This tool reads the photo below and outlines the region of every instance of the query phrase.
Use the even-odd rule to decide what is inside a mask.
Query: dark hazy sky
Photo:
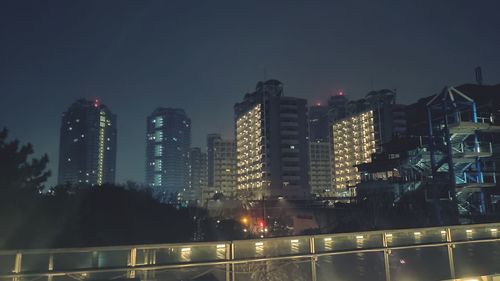
[[[359,98],[372,88],[397,88],[399,102],[408,103],[437,91],[444,86],[472,82],[474,66],[482,65],[486,85],[500,82],[500,1],[421,0],[311,1],[202,0],[198,1],[26,1],[0,1],[0,127],[9,127],[12,136],[33,143],[37,152],[49,154],[53,176],[50,183],[56,182],[60,115],[78,97],[100,98],[118,117],[117,181],[122,182],[128,179],[143,182],[144,173],[145,137],[145,118],[157,106],[185,108],[192,119],[193,146],[205,146],[206,133],[219,132],[231,137],[233,125],[232,105],[265,76],[284,81],[286,95],[308,98],[312,102],[317,102],[342,89],[352,98]]]

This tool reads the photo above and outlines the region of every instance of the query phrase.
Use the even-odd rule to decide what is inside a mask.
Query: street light
[[[248,218],[247,217],[243,217],[242,216],[241,221],[244,225],[247,225],[248,223]]]

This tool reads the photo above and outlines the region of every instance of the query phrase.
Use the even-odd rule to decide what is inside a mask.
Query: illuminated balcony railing
[[[500,273],[500,223],[490,224],[457,226],[350,233],[287,237],[250,240],[173,244],[143,245],[64,249],[0,251],[0,280],[20,281],[25,280],[106,280],[130,278],[137,280],[346,280],[495,280],[475,277]]]

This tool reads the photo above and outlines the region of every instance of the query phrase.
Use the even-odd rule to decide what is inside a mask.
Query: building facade
[[[332,156],[334,184],[336,189],[341,189],[352,188],[353,192],[356,185],[360,182],[361,178],[360,174],[355,166],[364,163],[369,163],[371,160],[371,154],[382,151],[383,144],[388,143],[396,136],[404,135],[406,130],[406,122],[405,107],[396,103],[396,93],[391,90],[383,89],[385,90],[372,91],[367,94],[364,99],[353,101],[348,101],[345,106],[345,117],[334,122],[332,126]]]
[[[331,96],[328,101],[328,117],[330,122],[334,122],[337,120],[344,118],[346,115],[346,107],[348,100],[346,96],[343,91],[339,91],[337,94]]]
[[[62,117],[60,132],[58,184],[78,184],[101,185],[105,183],[114,183],[115,179],[116,155],[117,131],[116,116],[104,105],[100,104],[99,100],[90,101],[81,98],[71,105]]]
[[[353,187],[360,182],[361,177],[357,169],[354,165],[358,165],[362,163],[367,163],[371,161],[371,155],[376,152],[375,128],[374,123],[373,110],[370,110],[344,119],[337,122],[333,125],[333,133],[332,137],[334,145],[332,152],[332,159],[334,170],[334,181],[336,189],[343,189]]]
[[[236,188],[236,149],[234,140],[223,139],[219,134],[209,134],[207,137],[207,149],[209,152],[208,162],[209,180],[209,186],[215,193],[222,193],[226,197],[230,198],[235,196]]]
[[[331,137],[330,134],[331,130],[329,118],[329,107],[318,104],[309,108],[309,146],[310,166],[309,170],[311,193],[315,196],[323,197],[332,196],[332,174],[330,144]]]
[[[183,109],[173,108],[157,108],[151,115],[147,117],[146,156],[146,182],[148,186],[152,187],[156,195],[161,201],[168,202],[179,202],[183,200],[183,195],[189,188],[190,175],[189,174],[189,157],[191,138],[191,120]]]
[[[242,102],[235,104],[234,108],[235,112],[236,153],[237,157],[237,193],[244,197],[257,199],[265,197],[299,199],[308,198],[310,194],[309,177],[308,173],[309,163],[307,100],[298,98],[283,96],[283,84],[275,79],[257,83],[255,92],[246,94]]]
[[[328,114],[329,110],[327,106],[317,105],[309,107],[308,118],[309,116],[309,138],[310,142],[329,142],[330,138],[330,130]]]
[[[310,179],[311,193],[316,196],[322,197],[327,196],[333,196],[332,168],[331,157],[330,142],[315,142],[311,141],[309,145],[310,163]]]
[[[189,201],[194,202],[200,201],[202,197],[202,193],[207,187],[207,154],[203,152],[200,147],[194,147],[196,148],[191,148],[189,157],[190,165],[190,175],[189,192],[185,193],[189,195],[185,199]]]

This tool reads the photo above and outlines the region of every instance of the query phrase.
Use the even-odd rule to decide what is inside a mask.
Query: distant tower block
[[[480,66],[479,66],[475,68],[475,74],[476,82],[478,85],[482,85],[483,83],[483,81],[482,70]]]

